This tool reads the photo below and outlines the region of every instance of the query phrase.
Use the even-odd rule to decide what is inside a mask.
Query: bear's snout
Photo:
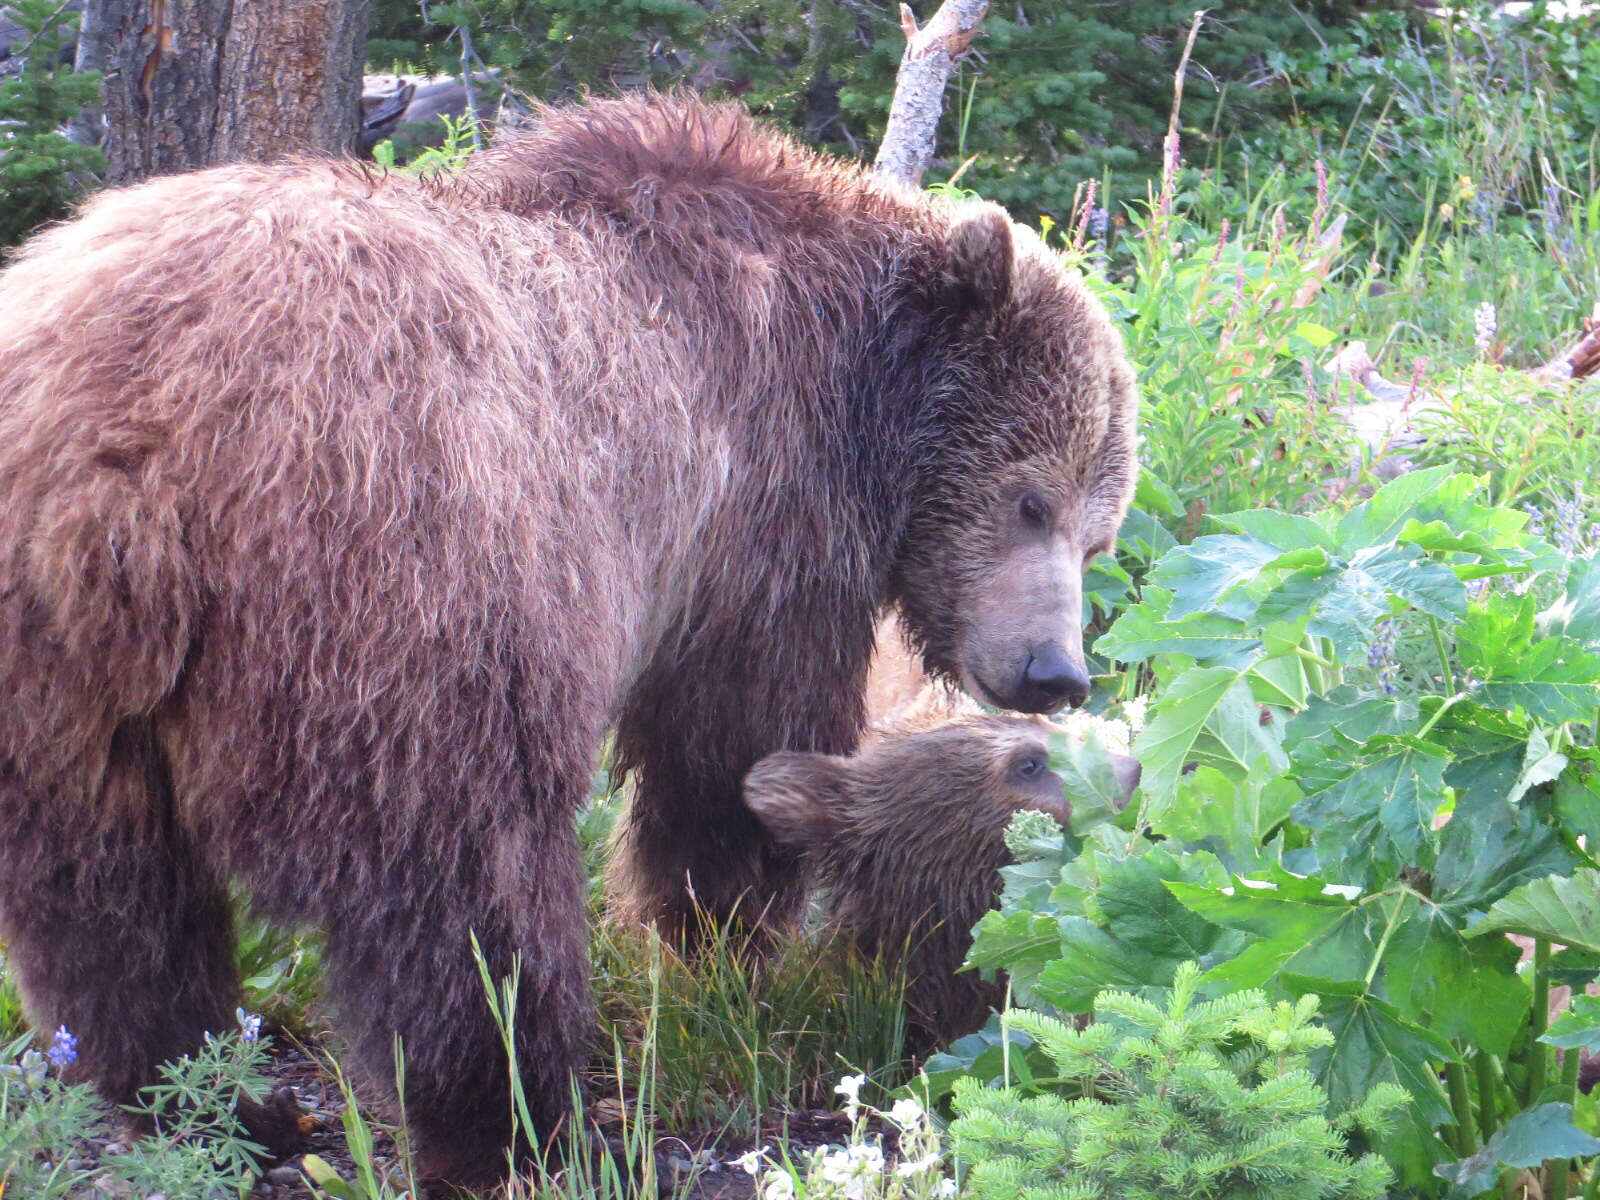
[[[1051,641],[1037,646],[1028,656],[1017,687],[1015,708],[1020,711],[1034,713],[1051,713],[1068,704],[1075,708],[1080,706],[1088,699],[1090,682],[1085,665],[1073,660],[1058,643]]]

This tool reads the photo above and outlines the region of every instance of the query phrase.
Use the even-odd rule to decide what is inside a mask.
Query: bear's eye
[[[1017,761],[1014,765],[1014,772],[1020,779],[1029,780],[1034,778],[1042,773],[1045,767],[1043,756],[1030,753]]]
[[[1023,522],[1033,527],[1042,529],[1047,526],[1050,514],[1048,504],[1035,493],[1025,493],[1018,502],[1018,510]]]

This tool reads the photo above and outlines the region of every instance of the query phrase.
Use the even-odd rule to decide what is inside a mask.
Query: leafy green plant
[[[1304,516],[1265,509],[1214,518],[1224,531],[1166,551],[1147,576],[1141,597],[1098,642],[1097,652],[1142,667],[1155,692],[1134,748],[1146,768],[1137,804],[1086,831],[1082,849],[1036,837],[1007,874],[1001,909],[981,922],[970,957],[977,967],[1007,970],[1017,1002],[1048,1014],[1081,1012],[1102,988],[1166,988],[1186,958],[1205,968],[1199,987],[1217,997],[1261,987],[1272,998],[1316,997],[1333,1042],[1312,1052],[1309,1066],[1337,1114],[1359,1105],[1374,1082],[1395,1082],[1411,1095],[1400,1128],[1382,1146],[1407,1185],[1426,1194],[1475,1180],[1483,1153],[1509,1170],[1530,1145],[1577,1145],[1550,1104],[1574,1104],[1577,1052],[1555,1060],[1545,1032],[1551,983],[1584,984],[1600,975],[1600,951],[1591,932],[1600,880],[1587,847],[1600,844],[1600,779],[1592,737],[1600,701],[1600,568],[1528,533],[1528,514],[1484,503],[1482,481],[1436,469],[1404,476],[1351,508]],[[1043,1068],[1039,1051],[991,1028],[928,1065],[933,1091]],[[1532,939],[1535,953],[1524,971],[1506,932]],[[1413,658],[1403,672],[1391,658],[1402,644]]]
[[[240,1030],[209,1036],[199,1052],[160,1066],[160,1081],[145,1088],[132,1110],[150,1130],[125,1148],[94,1158],[90,1143],[116,1142],[113,1115],[88,1084],[63,1084],[59,1072],[76,1058],[76,1039],[65,1029],[58,1030],[46,1052],[24,1049],[27,1038],[4,1050],[5,1065],[0,1067],[0,1177],[11,1194],[38,1200],[81,1195],[91,1179],[115,1193],[144,1196],[154,1193],[214,1200],[247,1195],[256,1177],[261,1149],[249,1140],[236,1108],[241,1096],[259,1102],[268,1092],[266,1047],[258,1035],[259,1021],[240,1011]]]
[[[398,159],[397,145],[392,139],[379,142],[372,150],[373,160],[380,168],[418,175],[436,171],[451,173],[461,168],[474,151],[474,126],[470,115],[458,119],[445,115],[440,118],[444,131],[444,138],[440,146],[426,146],[402,163]]]
[[[1088,229],[1093,214],[1083,214],[1065,237],[1089,284],[1122,327],[1130,358],[1138,367],[1144,400],[1141,411],[1144,466],[1176,502],[1145,508],[1175,507],[1166,524],[1181,537],[1193,536],[1208,511],[1269,504],[1297,508],[1316,506],[1330,475],[1343,474],[1357,457],[1352,434],[1312,387],[1310,361],[1332,342],[1336,334],[1318,321],[1315,303],[1336,256],[1336,240],[1323,237],[1332,213],[1319,208],[1306,228],[1290,232],[1279,209],[1255,213],[1250,227],[1209,233],[1178,215],[1176,198],[1163,193],[1134,219],[1119,244],[1129,257],[1126,269],[1101,255]]]
[[[965,1194],[973,1200],[998,1200],[1002,1197],[1131,1200],[1179,1195],[1235,1200],[1284,1197],[1382,1197],[1391,1176],[1380,1156],[1348,1154],[1347,1137],[1385,1133],[1406,1096],[1397,1086],[1380,1083],[1359,1104],[1330,1121],[1328,1099],[1309,1069],[1310,1053],[1333,1044],[1333,1035],[1313,1022],[1317,998],[1270,1004],[1259,990],[1244,990],[1209,1002],[1198,1000],[1199,967],[1191,961],[1178,966],[1164,1006],[1132,993],[1105,990],[1094,999],[1094,1022],[1082,1030],[1042,1013],[1014,1012],[1006,1020],[1038,1041],[1055,1072],[995,1091],[969,1076],[957,1083],[951,1137],[967,1171]]]

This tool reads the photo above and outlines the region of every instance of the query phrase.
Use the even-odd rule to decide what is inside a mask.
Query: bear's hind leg
[[[146,726],[130,721],[115,732],[95,805],[87,806],[66,782],[32,787],[13,766],[0,760],[0,836],[5,868],[0,874],[0,934],[7,944],[8,966],[31,1018],[46,1032],[64,1026],[76,1039],[77,1060],[65,1071],[69,1079],[93,1080],[114,1103],[131,1103],[162,1062],[196,1050],[206,1032],[232,1029],[238,991],[230,908],[225,888],[177,821],[165,762]]]
[[[329,914],[328,979],[341,1036],[349,1042],[359,1074],[371,1086],[394,1092],[394,1039],[399,1036],[404,1057],[406,1115],[424,1178],[470,1188],[486,1188],[504,1180],[512,1143],[510,1078],[501,1033],[494,1021],[471,944],[475,936],[498,992],[519,964],[514,1024],[518,1069],[533,1126],[514,1149],[521,1164],[533,1148],[528,1139],[559,1153],[567,1128],[574,1075],[584,1066],[592,1020],[582,879],[572,818],[561,805],[532,818],[503,814],[489,827],[438,827],[422,831],[415,842],[383,854],[372,885]]]

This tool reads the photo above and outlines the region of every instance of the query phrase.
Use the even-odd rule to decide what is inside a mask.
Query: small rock
[[[265,1174],[265,1180],[274,1185],[294,1185],[301,1182],[302,1175],[298,1168],[288,1165],[271,1168]]]

